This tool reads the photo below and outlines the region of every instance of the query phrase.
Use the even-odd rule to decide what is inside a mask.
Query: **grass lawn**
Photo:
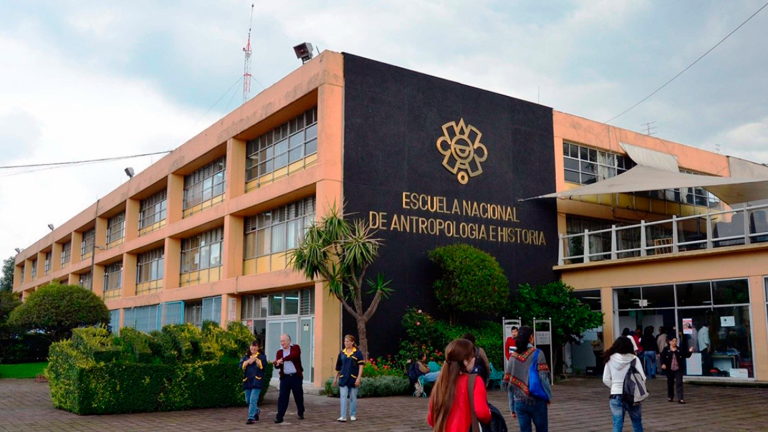
[[[35,378],[37,374],[42,374],[44,369],[48,366],[48,362],[41,362],[39,363],[6,364],[0,364],[0,378]]]

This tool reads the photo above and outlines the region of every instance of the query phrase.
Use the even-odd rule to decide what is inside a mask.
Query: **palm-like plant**
[[[381,274],[375,280],[365,279],[367,268],[377,259],[382,241],[375,237],[375,232],[362,220],[348,221],[342,218],[334,205],[321,221],[308,228],[298,247],[290,252],[289,257],[290,266],[310,279],[319,279],[325,281],[331,294],[339,300],[346,311],[355,318],[357,324],[360,347],[367,360],[369,354],[366,333],[366,324],[375,313],[381,300],[388,297],[392,291],[389,285],[391,281],[385,281]],[[374,294],[373,298],[366,309],[363,303],[364,285],[368,286],[367,294]]]

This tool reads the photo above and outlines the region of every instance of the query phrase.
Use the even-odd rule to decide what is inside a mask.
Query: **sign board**
[[[535,341],[537,345],[549,345],[551,344],[551,340],[550,333],[549,331],[537,331],[535,335]]]
[[[730,377],[735,378],[741,378],[745,379],[749,378],[748,373],[748,369],[740,368],[733,368],[729,370],[730,376]]]
[[[692,318],[683,318],[682,321],[683,329],[683,333],[685,334],[692,335],[693,333],[693,322]]]
[[[721,323],[721,327],[734,327],[735,325],[735,317],[733,316],[722,316],[720,317]]]
[[[701,353],[693,353],[690,358],[686,359],[687,375],[702,375],[702,364]]]

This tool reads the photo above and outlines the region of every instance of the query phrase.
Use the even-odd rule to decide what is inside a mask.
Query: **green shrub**
[[[381,397],[407,395],[411,393],[409,380],[407,377],[389,376],[380,376],[368,378],[364,376],[361,381],[361,384],[358,393],[358,398],[373,397]],[[332,386],[333,380],[332,378],[325,382],[325,392],[328,397],[340,397],[339,386]]]
[[[416,359],[420,353],[427,353],[429,361],[435,361],[439,363],[444,362],[445,348],[452,340],[462,337],[466,333],[471,333],[475,335],[477,345],[485,350],[490,362],[498,369],[503,368],[503,335],[501,323],[493,321],[483,321],[474,326],[452,325],[445,321],[437,320],[418,309],[412,308],[407,310],[402,320],[402,324],[408,337],[407,341],[401,342],[400,351],[396,359],[397,365],[401,368],[407,367],[407,361]]]
[[[105,328],[87,328],[75,329],[71,340],[52,344],[46,374],[49,379],[53,404],[57,408],[80,414],[102,414],[177,410],[245,405],[242,387],[242,370],[238,365],[239,359],[250,343],[252,336],[246,336],[241,327],[232,324],[226,332],[214,324],[206,324],[202,332],[192,325],[173,325],[147,335],[130,328],[123,328],[119,336],[109,335]],[[269,383],[273,373],[273,365],[267,362],[264,382]],[[261,392],[260,402],[267,393],[266,389]],[[208,357],[217,352],[221,355],[213,359]]]
[[[459,318],[472,316],[474,314],[488,314],[497,315],[507,304],[510,296],[509,283],[502,268],[493,256],[475,247],[465,244],[454,244],[436,248],[429,252],[429,259],[439,267],[440,278],[434,283],[435,294],[441,308],[449,314],[451,323],[455,324]]]

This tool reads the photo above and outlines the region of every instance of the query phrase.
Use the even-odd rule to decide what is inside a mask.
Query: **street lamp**
[[[47,225],[50,230],[52,231],[54,230],[54,226],[53,224],[49,224]]]
[[[133,168],[132,167],[128,167],[124,170],[126,174],[129,178],[132,178],[134,176],[135,172]]]
[[[297,58],[301,59],[302,63],[305,63],[312,59],[314,54],[313,51],[314,49],[311,43],[305,42],[293,47],[295,53]]]

